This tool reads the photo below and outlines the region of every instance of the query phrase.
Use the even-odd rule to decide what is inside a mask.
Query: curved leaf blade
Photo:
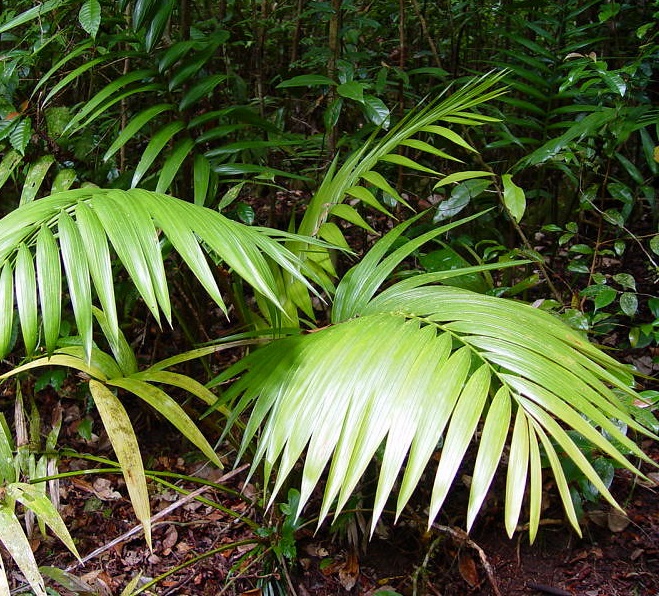
[[[43,225],[37,238],[36,255],[36,268],[44,337],[47,351],[52,353],[57,343],[59,336],[61,313],[62,280],[60,254],[55,238],[51,230]]]
[[[89,383],[89,388],[122,470],[131,501],[137,518],[143,526],[146,542],[151,550],[152,546],[150,518],[150,504],[143,464],[136,436],[128,414],[119,400],[104,384],[92,379]]]

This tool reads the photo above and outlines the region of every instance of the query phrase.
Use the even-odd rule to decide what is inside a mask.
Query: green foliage
[[[481,427],[466,524],[471,528],[500,461],[512,421],[515,429],[509,443],[506,526],[511,536],[518,521],[528,476],[530,480],[530,524],[532,541],[539,525],[542,489],[538,455],[541,449],[547,454],[569,521],[580,531],[564,472],[553,441],[608,501],[618,507],[598,474],[554,417],[573,429],[621,465],[640,474],[617,448],[618,443],[649,461],[612,420],[622,420],[640,432],[647,432],[628,415],[609,385],[629,395],[631,378],[627,370],[544,312],[520,304],[434,284],[445,276],[464,274],[461,270],[410,277],[375,295],[382,282],[413,247],[405,245],[387,257],[383,256],[402,231],[399,227],[383,238],[339,283],[332,313],[333,325],[309,335],[295,335],[250,354],[215,381],[239,375],[241,379],[224,395],[223,404],[231,404],[234,418],[250,405],[253,411],[243,437],[243,453],[259,428],[263,428],[254,461],[265,461],[266,478],[277,468],[271,502],[304,450],[305,460],[300,502],[303,507],[329,464],[320,521],[332,510],[340,512],[381,443],[386,441],[374,507],[373,530],[406,459],[405,471],[399,487],[396,511],[399,516],[417,484],[438,442],[442,440],[442,455],[437,469],[429,513],[430,526],[445,499],[474,433]]]
[[[3,198],[0,238],[0,356],[26,357],[2,378],[46,369],[37,384],[58,384],[51,366],[71,368],[89,376],[89,391],[121,464],[131,500],[149,541],[149,499],[137,435],[122,401],[128,393],[155,409],[217,466],[216,451],[175,397],[179,389],[228,418],[228,429],[243,429],[241,454],[253,453],[253,473],[263,461],[273,503],[298,460],[305,459],[300,489],[290,488],[281,521],[258,552],[272,551],[281,564],[294,557],[299,515],[326,471],[319,521],[341,512],[370,462],[378,469],[372,528],[396,491],[395,509],[400,516],[435,451],[441,451],[429,505],[429,525],[441,509],[461,464],[473,448],[476,454],[466,524],[471,528],[496,473],[506,459],[505,524],[511,535],[526,503],[533,540],[541,517],[543,475],[552,474],[569,522],[579,531],[580,507],[599,494],[618,508],[609,490],[614,465],[642,474],[628,459],[647,462],[634,435],[657,433],[656,420],[640,403],[630,371],[586,341],[584,331],[602,337],[625,326],[631,347],[659,342],[658,299],[643,296],[641,276],[621,259],[640,248],[652,273],[659,248],[656,211],[658,117],[651,73],[658,51],[651,4],[564,1],[557,4],[483,2],[478,12],[461,3],[343,2],[335,12],[328,3],[52,0],[37,5],[21,0],[0,15],[0,186]],[[181,319],[170,297],[173,273],[190,276],[228,317],[239,314],[240,336],[152,363],[139,362],[125,336],[127,303],[140,298],[157,324]],[[45,589],[15,512],[16,501],[36,514],[70,547],[70,539],[42,489],[21,483],[46,464],[12,440],[2,417],[0,464],[6,491],[0,537],[38,595]],[[203,381],[173,371],[174,366],[231,347],[248,348],[244,356],[204,387]],[[559,317],[499,296],[544,296],[541,281],[550,284]],[[565,269],[566,300],[552,284],[547,268]],[[532,241],[542,226],[557,250]],[[492,69],[498,72],[462,80],[461,75]],[[602,263],[619,260],[620,268],[604,271]],[[286,204],[276,192],[297,198]],[[223,387],[219,400],[209,387]],[[636,234],[638,221],[651,226]]]

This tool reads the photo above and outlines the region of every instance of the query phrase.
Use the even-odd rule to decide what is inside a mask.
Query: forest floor
[[[35,531],[33,543],[40,564],[68,570],[71,575],[60,583],[50,582],[55,594],[119,595],[133,578],[144,594],[201,596],[220,595],[262,596],[292,594],[307,596],[398,594],[459,595],[500,595],[659,596],[659,488],[618,469],[611,489],[629,516],[621,516],[604,503],[590,504],[583,520],[581,539],[564,521],[552,483],[546,484],[546,507],[536,541],[531,546],[523,527],[509,540],[504,529],[501,503],[491,496],[469,538],[463,532],[468,479],[464,474],[431,534],[424,532],[423,502],[433,482],[421,487],[416,502],[397,525],[379,525],[372,540],[364,539],[361,514],[343,515],[339,530],[331,531],[324,525],[318,533],[310,522],[288,535],[280,523],[286,521],[279,507],[264,515],[251,499],[259,494],[254,484],[246,483],[246,466],[221,471],[200,467],[189,447],[160,423],[140,417],[136,423],[148,469],[158,472],[200,477],[206,486],[170,477],[150,480],[153,516],[153,551],[149,551],[134,517],[121,475],[104,472],[75,476],[61,480],[62,514],[85,561],[81,566],[62,544]],[[64,409],[64,434],[78,452],[106,458],[113,456],[104,434],[84,442],[77,432],[81,417],[77,400],[58,400]],[[59,472],[108,467],[72,454],[59,460]],[[659,464],[659,445],[646,440],[645,449]],[[659,479],[656,469],[645,466],[645,472],[655,481]],[[21,576],[15,571],[9,573],[16,587],[21,586]],[[294,538],[297,556],[285,559],[294,543],[286,538]],[[497,487],[492,494],[503,495],[503,487]],[[194,492],[193,499],[178,491]]]

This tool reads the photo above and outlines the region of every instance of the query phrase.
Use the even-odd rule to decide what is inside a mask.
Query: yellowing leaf
[[[103,384],[92,379],[89,383],[89,388],[122,470],[131,501],[137,518],[142,523],[147,543],[151,549],[150,505],[143,464],[136,436],[129,417],[124,407],[114,393]]]

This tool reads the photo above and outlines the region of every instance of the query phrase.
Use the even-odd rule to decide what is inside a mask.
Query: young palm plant
[[[281,321],[296,320],[290,307],[311,304],[298,296],[319,287],[333,303],[329,325],[312,333],[285,336],[253,351],[211,383],[211,387],[238,374],[239,378],[220,399],[231,423],[250,406],[253,410],[244,434],[243,452],[260,427],[254,466],[265,460],[266,477],[278,466],[272,501],[297,460],[306,452],[300,504],[304,505],[329,465],[320,519],[342,508],[377,449],[384,444],[373,521],[379,517],[402,469],[397,509],[400,515],[432,454],[442,445],[430,506],[430,522],[437,516],[474,435],[480,437],[467,515],[471,527],[501,460],[507,458],[506,527],[511,534],[519,518],[528,479],[531,539],[538,529],[542,488],[542,454],[549,462],[570,522],[579,529],[561,460],[570,459],[607,499],[615,501],[568,431],[575,431],[621,465],[639,474],[626,455],[650,461],[616,424],[619,420],[635,431],[646,432],[625,409],[623,396],[635,396],[629,371],[546,313],[525,305],[440,284],[452,276],[481,271],[482,267],[413,276],[386,286],[394,269],[418,247],[463,222],[446,225],[396,247],[414,219],[401,224],[379,241],[333,290],[326,244],[314,238],[327,228],[329,215],[354,220],[357,212],[343,202],[349,196],[376,207],[378,190],[398,195],[374,168],[385,163],[435,171],[397,155],[396,148],[403,144],[435,159],[448,156],[414,135],[429,135],[470,147],[437,121],[475,125],[485,120],[471,109],[500,92],[490,89],[499,78],[482,79],[404,120],[379,140],[375,137],[340,167],[335,163],[313,199],[300,228],[304,236],[244,226],[200,205],[143,189],[105,190],[92,187],[67,191],[24,204],[0,221],[0,354],[13,351],[18,325],[29,361],[3,375],[7,377],[38,366],[59,365],[78,369],[90,378],[90,391],[122,467],[132,501],[150,541],[148,496],[136,437],[118,390],[129,391],[157,409],[212,460],[220,463],[212,448],[186,413],[161,386],[179,387],[217,408],[215,396],[197,380],[166,370],[183,361],[212,352],[214,346],[175,356],[141,371],[119,325],[114,287],[116,269],[121,265],[156,320],[172,318],[165,260],[174,250],[223,311],[227,309],[213,272],[217,266],[251,286],[259,305],[269,302]],[[73,312],[81,345],[58,346],[62,308]],[[94,342],[95,318],[113,353],[104,353]],[[65,280],[71,307],[61,299]]]
[[[417,486],[432,455],[442,446],[429,508],[429,527],[436,517],[473,440],[477,446],[467,513],[467,528],[471,528],[501,461],[507,460],[505,526],[511,536],[517,525],[528,484],[530,539],[534,540],[540,520],[543,479],[542,457],[547,458],[570,524],[579,532],[579,524],[563,466],[570,460],[614,507],[619,507],[601,478],[574,441],[573,430],[623,467],[642,475],[627,459],[628,454],[652,462],[620,428],[622,423],[637,432],[651,434],[629,414],[624,397],[636,398],[631,372],[550,314],[524,304],[440,284],[454,276],[484,270],[480,267],[415,275],[381,289],[395,268],[420,245],[461,222],[438,228],[387,254],[412,221],[407,221],[383,237],[339,283],[331,314],[331,325],[311,333],[278,340],[242,359],[211,384],[239,378],[225,393],[221,402],[233,412],[231,422],[249,406],[253,410],[244,434],[242,453],[260,430],[254,465],[264,461],[266,480],[277,467],[271,504],[297,461],[304,457],[300,504],[301,509],[329,466],[319,520],[341,511],[376,452],[383,446],[372,523],[373,530],[401,473],[396,508],[398,517]]]

